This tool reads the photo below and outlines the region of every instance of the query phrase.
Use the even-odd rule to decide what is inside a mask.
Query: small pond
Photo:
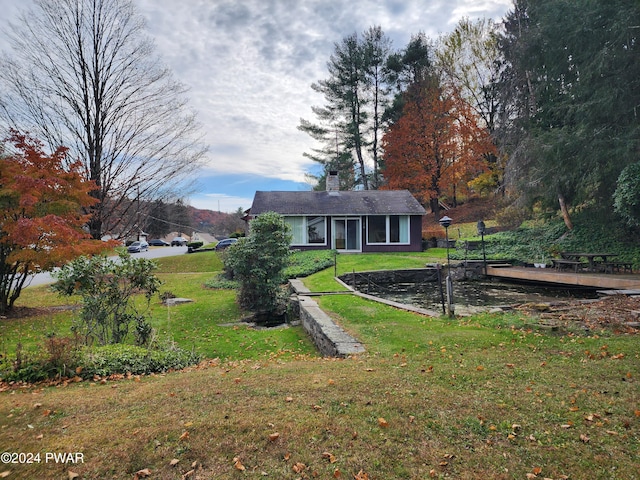
[[[557,286],[553,287],[529,284],[492,281],[486,280],[465,280],[453,282],[453,298],[456,314],[463,314],[474,313],[500,307],[506,307],[526,303],[544,303],[572,299],[588,299],[599,298],[595,289],[580,289]],[[378,297],[431,310],[442,311],[442,302],[440,290],[437,282],[427,282],[417,284],[413,282],[381,285],[362,291]]]

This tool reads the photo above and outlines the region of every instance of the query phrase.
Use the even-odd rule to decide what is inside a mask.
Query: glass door
[[[359,217],[355,218],[338,218],[333,220],[333,246],[336,250],[353,251],[361,251],[361,221]]]

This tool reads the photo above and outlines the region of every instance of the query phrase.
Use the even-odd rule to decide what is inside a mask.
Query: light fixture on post
[[[447,216],[443,216],[439,221],[440,225],[445,228],[445,233],[446,237],[445,239],[446,243],[447,255],[447,266],[449,267],[450,262],[449,253],[449,246],[448,229],[452,222],[451,218]]]
[[[448,229],[452,222],[451,218],[447,216],[443,216],[439,221],[440,225],[445,228],[445,237],[447,253],[447,268],[446,285],[447,301],[448,311],[449,317],[454,317],[453,290],[452,280],[450,275],[451,269],[449,251],[449,246]]]

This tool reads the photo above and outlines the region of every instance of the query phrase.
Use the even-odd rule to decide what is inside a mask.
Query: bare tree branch
[[[12,57],[4,59],[0,74],[3,95],[0,99],[0,121],[5,128],[12,127],[28,131],[47,142],[52,150],[62,144],[70,148],[70,160],[81,159],[85,166],[87,178],[95,181],[97,188],[93,195],[99,200],[90,224],[91,233],[96,239],[106,233],[127,234],[133,227],[135,216],[122,215],[120,207],[131,204],[132,199],[151,201],[169,196],[183,197],[189,180],[206,153],[195,114],[189,110],[185,86],[176,81],[154,52],[154,45],[144,32],[144,22],[129,0],[36,0],[36,10],[23,12],[19,22],[11,26]]]

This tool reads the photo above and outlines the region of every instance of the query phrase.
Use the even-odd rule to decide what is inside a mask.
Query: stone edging
[[[311,337],[315,345],[323,356],[338,357],[346,357],[363,353],[365,352],[365,348],[361,343],[346,332],[331,319],[318,305],[310,296],[304,295],[310,293],[300,280],[292,279],[289,284],[297,295],[299,307],[299,315],[304,329]]]

